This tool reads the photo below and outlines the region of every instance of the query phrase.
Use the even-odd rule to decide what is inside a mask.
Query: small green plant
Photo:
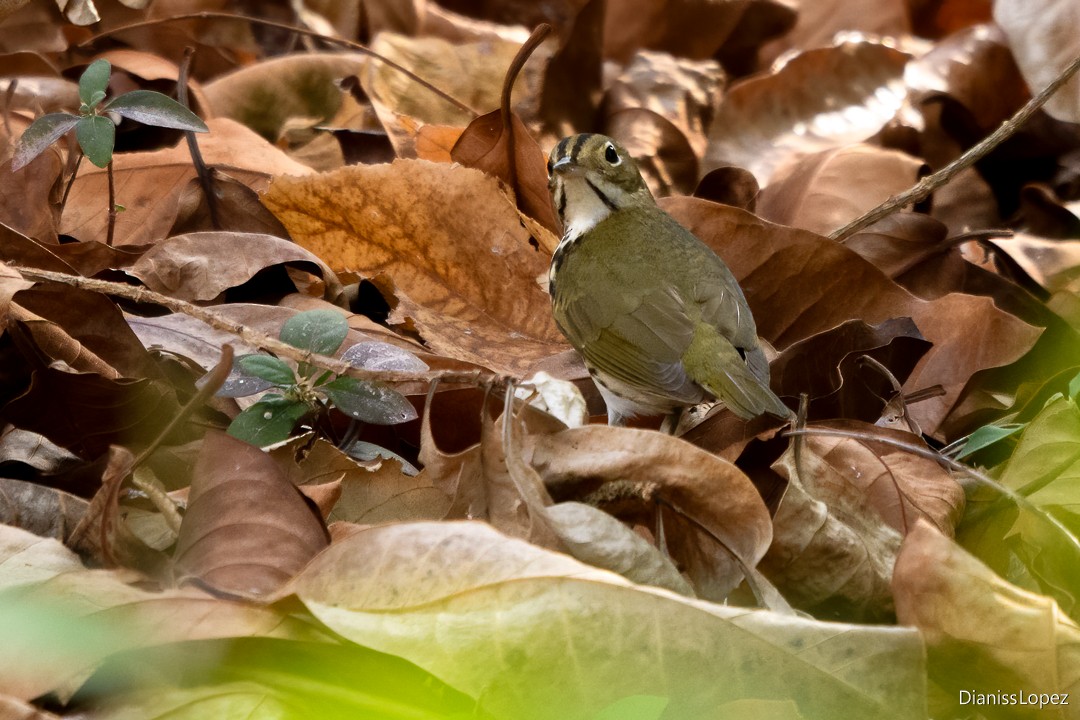
[[[146,90],[135,90],[116,97],[103,105],[111,73],[111,65],[107,60],[99,59],[90,64],[79,79],[79,95],[81,103],[78,114],[64,112],[50,113],[36,119],[20,137],[13,156],[12,169],[18,171],[74,127],[76,138],[83,153],[94,165],[104,168],[111,162],[114,147],[116,123],[112,115],[130,119],[148,125],[198,132],[207,132],[208,128],[199,117],[179,103],[158,92]]]
[[[306,419],[311,427],[321,426],[319,420],[335,408],[357,422],[376,424],[396,424],[415,419],[418,414],[405,397],[385,384],[341,376],[301,363],[295,372],[285,361],[269,355],[253,354],[237,357],[232,373],[218,394],[227,397],[243,397],[269,390],[257,402],[240,413],[229,426],[228,433],[260,447],[287,439],[299,422]],[[282,341],[298,348],[321,354],[333,354],[346,339],[348,324],[341,314],[326,309],[298,313],[285,323],[279,336]],[[423,371],[429,368],[411,353],[386,343],[369,341],[352,345],[340,358],[356,367],[375,370]]]
[[[108,205],[107,244],[112,245],[118,207],[114,193],[112,162],[115,139],[115,127],[123,117],[149,125],[196,132],[207,132],[208,128],[200,118],[181,104],[158,92],[146,90],[137,90],[122,94],[103,104],[111,74],[111,64],[106,60],[100,59],[91,63],[79,78],[80,107],[78,114],[64,112],[50,113],[36,119],[23,134],[16,145],[12,160],[12,170],[16,171],[24,167],[73,128],[81,151],[94,165],[107,169],[109,194]]]

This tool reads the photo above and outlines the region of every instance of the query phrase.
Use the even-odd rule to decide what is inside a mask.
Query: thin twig
[[[181,20],[201,19],[208,20],[237,20],[268,27],[286,30],[301,35],[316,38],[328,43],[345,47],[370,57],[399,72],[426,89],[474,117],[481,115],[478,111],[399,64],[373,51],[359,43],[341,38],[336,38],[290,24],[230,13],[205,11],[205,12],[188,13],[138,22],[110,29],[81,42],[77,47],[88,47],[98,40],[127,30],[143,28]]]
[[[907,191],[895,196],[839,229],[830,234],[829,238],[841,241],[862,230],[907,205],[920,202],[936,189],[950,182],[955,175],[976,163],[1017,131],[1056,92],[1080,69],[1080,56],[1078,56],[1049,84],[1010,118],[1005,121],[990,135],[940,170],[924,178]]]
[[[197,319],[218,330],[235,335],[251,345],[296,362],[305,362],[340,375],[347,375],[358,379],[391,383],[430,382],[437,379],[450,383],[477,385],[483,382],[504,382],[500,376],[488,370],[407,372],[401,371],[379,371],[360,369],[338,359],[297,348],[282,341],[215,313],[210,309],[199,306],[140,287],[119,283],[9,264],[8,266],[29,279],[50,281],[126,299],[138,303],[152,303]]]

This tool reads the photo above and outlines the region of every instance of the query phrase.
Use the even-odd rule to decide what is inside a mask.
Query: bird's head
[[[579,134],[562,139],[551,152],[548,162],[549,187],[555,207],[563,224],[566,238],[575,239],[591,229],[614,212],[630,207],[655,204],[652,196],[642,177],[634,160],[620,144],[607,136],[596,134]]]

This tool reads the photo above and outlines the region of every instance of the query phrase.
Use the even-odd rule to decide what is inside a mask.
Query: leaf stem
[[[108,181],[108,216],[106,244],[110,247],[113,245],[115,225],[117,215],[115,197],[114,175],[113,166],[113,160],[110,158],[106,168]]]

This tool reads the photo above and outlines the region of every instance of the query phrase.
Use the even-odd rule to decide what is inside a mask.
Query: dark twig
[[[1010,118],[1005,121],[990,135],[940,170],[924,178],[908,190],[891,198],[829,235],[831,239],[842,241],[907,205],[922,201],[934,190],[948,183],[960,172],[972,166],[1017,131],[1058,90],[1080,69],[1080,56],[1078,56],[1049,84]]]

